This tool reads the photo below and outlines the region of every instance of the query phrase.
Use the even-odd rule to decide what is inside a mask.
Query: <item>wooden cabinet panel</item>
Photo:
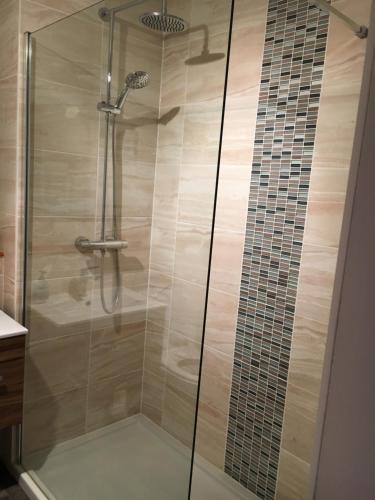
[[[0,429],[12,425],[21,423],[22,419],[23,386],[24,378],[24,360],[25,336],[18,336],[5,339],[0,339]]]

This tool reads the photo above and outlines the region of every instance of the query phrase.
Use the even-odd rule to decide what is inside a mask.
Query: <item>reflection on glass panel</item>
[[[190,480],[207,279],[220,138],[231,1],[169,0],[167,11],[160,11],[160,2],[148,0],[106,7],[104,2],[31,34],[29,42],[32,49],[28,84],[30,96],[30,145],[29,228],[27,286],[27,322],[30,332],[26,363],[22,464],[46,494],[58,500],[133,499],[187,500]]]

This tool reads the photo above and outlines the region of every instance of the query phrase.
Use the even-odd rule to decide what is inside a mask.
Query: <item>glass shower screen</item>
[[[160,14],[161,2],[149,1],[111,2],[111,10],[103,2],[28,35],[28,149],[26,285],[25,318],[30,332],[26,356],[22,460],[23,467],[48,497],[60,500],[181,500],[189,498],[198,388],[222,120],[232,3],[228,0],[192,0],[168,2],[168,11]]]

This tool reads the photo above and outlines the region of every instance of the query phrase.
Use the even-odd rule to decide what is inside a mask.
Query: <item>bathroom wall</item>
[[[15,231],[17,215],[16,192],[17,146],[17,86],[18,64],[18,30],[19,2],[15,0],[7,0],[1,3],[0,11],[3,21],[0,33],[0,42],[2,47],[7,47],[2,52],[0,59],[0,112],[2,117],[0,125],[0,251],[4,253],[2,266],[3,270],[3,278],[0,282],[2,302],[5,311],[13,314],[15,309],[14,302],[16,274],[15,267],[16,235]]]
[[[249,408],[256,395],[246,389],[231,409],[224,404],[220,413],[212,411],[214,404],[209,407],[212,426],[203,426],[205,405],[200,400],[200,417],[198,423],[198,451],[216,465],[223,467],[225,449],[227,453],[226,470],[237,479],[236,467],[243,473],[242,481],[262,498],[274,497],[286,499],[305,499],[316,421],[316,409],[332,290],[338,240],[342,219],[342,210],[345,197],[348,168],[350,160],[366,42],[353,36],[346,26],[331,16],[328,36],[325,65],[312,161],[309,196],[298,286],[295,282],[297,292],[289,370],[288,389],[284,395],[285,413],[281,412],[278,424],[282,432],[282,440],[271,477],[273,492],[260,489],[262,475],[270,482],[270,462],[266,462],[258,471],[252,465],[252,473],[258,482],[257,486],[245,483],[244,478],[250,470],[247,459],[240,467],[240,457],[237,450],[228,468],[228,450],[231,454],[231,444],[225,446],[226,432],[226,417],[231,411],[232,423],[229,427],[229,443],[235,428],[237,444],[243,439],[237,427],[241,421],[237,408]],[[246,270],[240,287],[240,278],[244,241],[234,235],[229,239],[221,238],[220,204],[225,209],[229,228],[240,228],[238,234],[244,233],[246,225],[248,197],[250,189],[254,190],[254,184],[250,182],[249,160],[252,156],[251,146],[248,146],[243,179],[241,190],[237,187],[240,202],[244,193],[243,206],[232,203],[228,182],[234,182],[235,176],[220,176],[217,220],[215,227],[214,249],[211,280],[219,279],[228,294],[224,299],[215,301],[213,282],[211,282],[202,388],[203,392],[207,380],[207,392],[213,400],[215,384],[220,373],[220,388],[230,384],[231,376],[225,377],[225,366],[222,359],[212,362],[213,357],[207,354],[211,335],[223,345],[232,343],[236,335],[237,313],[237,301],[229,299],[245,292],[248,282]],[[360,23],[367,24],[370,2],[362,2],[355,6],[345,2],[337,2],[337,6]],[[256,110],[246,114],[241,129],[246,125],[254,132]],[[261,447],[264,453],[267,441],[266,429],[263,423],[258,430],[263,440]],[[232,384],[246,384],[246,365],[241,379],[237,379],[235,369]],[[226,120],[230,124],[233,117],[227,107]],[[239,50],[241,63],[246,57],[242,46]],[[265,31],[263,23],[260,37],[264,46]],[[248,132],[248,142],[254,145],[254,137]],[[251,455],[255,461],[257,454],[255,444]],[[273,409],[267,416],[275,419],[276,413]],[[221,173],[226,149],[224,140]],[[218,401],[223,404],[224,397],[222,391]],[[294,12],[288,12],[292,23]],[[220,427],[225,431],[220,439]],[[242,63],[243,72],[248,68]],[[255,439],[252,426],[251,438]],[[217,415],[221,416],[222,427]]]
[[[307,495],[310,467],[313,452],[318,402],[337,256],[357,114],[366,46],[366,41],[354,37],[344,24],[331,15],[329,26],[325,63],[310,183],[309,196],[296,306],[292,346],[290,360],[280,457],[277,498],[281,500],[303,498]],[[337,0],[335,6],[360,24],[369,25],[371,0],[361,0],[355,3],[345,0]]]

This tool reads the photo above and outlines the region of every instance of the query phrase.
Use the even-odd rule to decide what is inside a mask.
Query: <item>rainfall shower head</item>
[[[143,14],[140,18],[140,21],[148,28],[152,29],[166,33],[175,33],[184,31],[186,29],[187,23],[180,17],[169,14],[164,14],[161,12],[151,12]]]
[[[166,0],[164,0],[162,6],[162,10],[154,12],[148,12],[140,16],[139,20],[142,24],[151,29],[165,33],[176,33],[184,31],[188,26],[186,21],[180,17],[167,13]]]
[[[143,71],[136,71],[136,72],[128,74],[125,80],[125,84],[116,102],[116,107],[120,111],[123,107],[130,90],[136,90],[144,88],[149,84],[150,80],[150,76],[147,72]]]

